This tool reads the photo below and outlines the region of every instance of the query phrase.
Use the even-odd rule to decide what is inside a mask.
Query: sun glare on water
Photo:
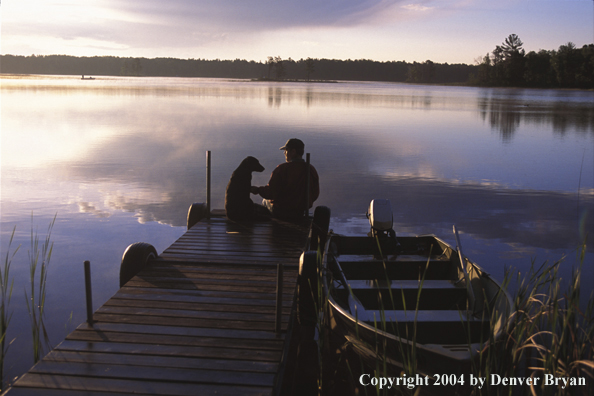
[[[20,79],[12,77],[2,79],[2,99],[1,103],[2,119],[1,125],[2,131],[2,168],[6,170],[13,168],[39,168],[46,167],[53,163],[72,161],[83,158],[90,148],[112,136],[117,132],[99,119],[88,119],[88,115],[93,113],[92,108],[99,114],[106,102],[96,103],[93,96],[83,92],[72,92],[68,90],[60,90],[35,85],[30,78]],[[63,122],[63,117],[67,117],[71,120],[77,120],[80,122],[69,124]],[[21,80],[28,89],[18,89]]]

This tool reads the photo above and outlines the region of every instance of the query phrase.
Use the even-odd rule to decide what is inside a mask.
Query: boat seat
[[[490,321],[482,320],[467,316],[465,311],[453,310],[421,310],[417,311],[411,310],[383,310],[384,319],[381,310],[364,310],[360,313],[357,309],[357,319],[371,326],[408,339],[416,332],[416,341],[423,344],[465,344],[485,341],[490,327]]]
[[[450,280],[424,280],[422,283],[417,280],[394,280],[390,281],[380,280],[361,280],[357,279],[353,280],[352,279],[348,281],[350,289],[385,289],[392,288],[392,290],[411,289],[417,290],[422,286],[422,290],[445,289],[460,289],[464,291],[466,289],[458,287]]]
[[[427,280],[423,282],[419,295],[420,282],[411,280],[401,280],[388,282],[384,281],[360,280],[349,280],[350,291],[346,288],[335,290],[335,294],[344,301],[348,300],[350,292],[362,305],[367,310],[416,310],[451,310],[466,309],[468,298],[467,290],[463,287],[457,287],[452,281],[444,280]]]
[[[385,315],[385,320],[393,322],[414,322],[416,318],[417,322],[446,323],[454,322],[455,323],[461,323],[461,321],[466,320],[466,312],[457,310],[402,310],[364,310],[361,312],[357,311],[359,320],[367,322],[373,322],[375,317],[379,322],[381,319],[381,314]],[[469,320],[474,321],[476,320],[472,316]]]
[[[426,258],[421,260],[408,260],[388,261],[384,262],[380,260],[352,261],[340,261],[339,264],[347,279],[355,279],[368,280],[381,274],[389,279],[418,280],[422,279],[429,280],[436,280],[455,279],[457,274],[451,271],[452,267],[449,261],[434,259],[428,261]]]

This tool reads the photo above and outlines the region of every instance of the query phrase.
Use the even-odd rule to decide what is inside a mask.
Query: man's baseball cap
[[[291,138],[286,142],[284,146],[280,148],[280,150],[291,149],[304,149],[304,143],[299,139],[295,138]]]

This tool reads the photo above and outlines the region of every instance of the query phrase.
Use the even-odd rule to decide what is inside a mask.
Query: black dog
[[[261,172],[265,169],[256,158],[248,155],[241,163],[233,173],[227,186],[225,196],[225,207],[227,218],[238,221],[254,220],[256,217],[256,206],[250,197],[250,192],[252,176],[252,172]]]

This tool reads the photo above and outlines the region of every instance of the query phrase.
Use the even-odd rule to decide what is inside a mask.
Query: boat
[[[426,376],[470,373],[472,362],[489,343],[500,338],[509,322],[513,305],[510,296],[487,272],[463,255],[456,226],[452,227],[458,245],[456,249],[434,235],[412,236],[397,236],[394,229],[390,200],[372,200],[367,213],[372,231],[366,236],[345,236],[329,232],[324,245],[318,279],[321,283],[323,322],[331,337],[341,339],[372,369],[385,367],[389,375],[400,375],[408,367],[414,366],[415,373]],[[311,263],[317,255],[311,254]]]

